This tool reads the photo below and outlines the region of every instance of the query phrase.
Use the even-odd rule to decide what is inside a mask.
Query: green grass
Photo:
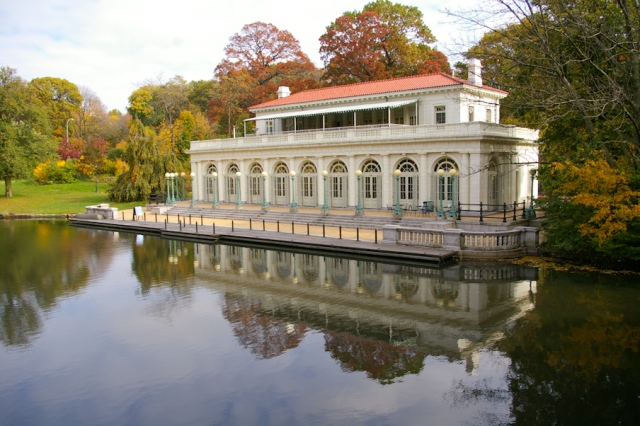
[[[99,183],[98,192],[94,192],[96,188],[95,182],[76,182],[68,184],[58,184],[44,185],[24,180],[12,182],[13,198],[5,198],[5,182],[0,180],[0,214],[50,214],[85,213],[85,206],[107,203],[112,207],[116,207],[120,210],[128,209],[142,204],[144,202],[120,203],[110,203],[107,199],[108,184]]]

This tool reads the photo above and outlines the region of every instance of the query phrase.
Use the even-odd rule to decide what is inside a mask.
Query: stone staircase
[[[192,220],[199,218],[215,218],[228,220],[253,221],[259,222],[264,221],[274,223],[278,222],[283,223],[308,224],[318,226],[324,225],[334,227],[369,229],[381,229],[383,225],[391,224],[412,227],[421,227],[426,222],[435,220],[433,218],[404,216],[398,220],[394,219],[392,214],[385,215],[373,214],[357,217],[353,214],[336,213],[323,216],[319,213],[305,212],[292,213],[287,210],[278,210],[272,209],[267,212],[263,212],[258,209],[247,209],[223,208],[213,209],[209,207],[202,207],[196,206],[192,207],[176,205],[166,212],[171,216],[192,217]]]

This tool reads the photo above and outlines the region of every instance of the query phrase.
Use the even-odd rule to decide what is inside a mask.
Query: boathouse
[[[469,63],[469,77],[465,79],[439,73],[309,90],[291,94],[287,87],[280,87],[275,99],[249,108],[254,117],[245,120],[245,129],[256,129],[254,133],[228,139],[192,141],[188,152],[194,177],[193,188],[195,199],[203,202],[244,204],[340,208],[385,209],[399,204],[406,208],[419,208],[427,201],[443,200],[446,207],[458,202],[471,205],[484,204],[487,209],[500,209],[503,203],[523,202],[538,194],[530,173],[538,163],[537,130],[500,124],[500,100],[508,95],[505,91],[483,85],[480,60],[472,59]]]

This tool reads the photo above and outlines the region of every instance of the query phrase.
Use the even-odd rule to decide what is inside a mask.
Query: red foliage
[[[80,156],[84,147],[83,140],[78,138],[74,138],[70,140],[64,137],[61,141],[57,152],[62,160],[73,159],[78,159]]]

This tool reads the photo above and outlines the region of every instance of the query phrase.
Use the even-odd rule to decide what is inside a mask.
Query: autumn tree
[[[612,246],[618,247],[615,252],[625,257],[633,257],[640,247],[639,242],[627,238],[631,229],[638,229],[640,222],[635,215],[615,215],[617,225],[602,238],[596,236],[595,228],[604,224],[594,220],[602,211],[599,205],[581,202],[593,195],[591,175],[573,174],[577,182],[560,178],[559,170],[590,170],[598,175],[601,171],[619,177],[618,183],[600,186],[598,194],[610,204],[612,212],[626,211],[626,202],[615,195],[623,188],[631,194],[640,189],[639,153],[640,131],[640,4],[627,0],[605,3],[588,0],[573,1],[561,0],[496,0],[477,9],[451,13],[468,23],[478,24],[490,33],[471,53],[483,59],[489,66],[488,71],[507,75],[500,80],[504,89],[517,95],[509,102],[516,118],[542,129],[540,181],[546,196],[539,201],[546,214],[548,248],[573,251],[580,249],[585,253],[602,250],[613,256]],[[567,247],[568,235],[580,236],[579,241],[571,237],[574,244]],[[625,239],[628,250],[622,250],[617,243]],[[633,195],[629,202],[637,203]]]
[[[56,143],[52,136],[46,108],[42,104],[39,99],[31,96],[28,85],[18,76],[16,70],[8,67],[0,67],[0,176],[5,180],[5,197],[12,197],[12,180],[30,176],[31,172],[38,162],[55,153]]]
[[[347,12],[337,19],[326,28],[326,33],[320,37],[320,52],[325,65],[325,73],[323,78],[331,84],[342,84],[437,72],[451,72],[445,55],[428,46],[436,41],[429,28],[423,23],[423,16],[417,7],[406,6],[385,0],[377,0],[366,5],[362,11]]]
[[[215,69],[216,77],[218,81],[217,95],[210,105],[209,114],[211,121],[220,123],[218,127],[231,137],[233,127],[242,119],[248,117],[247,107],[272,99],[276,96],[277,87],[282,85],[290,87],[292,92],[318,87],[320,74],[306,54],[302,52],[298,40],[288,31],[279,29],[270,23],[256,22],[244,26],[240,32],[233,35],[224,50],[226,56]]]

